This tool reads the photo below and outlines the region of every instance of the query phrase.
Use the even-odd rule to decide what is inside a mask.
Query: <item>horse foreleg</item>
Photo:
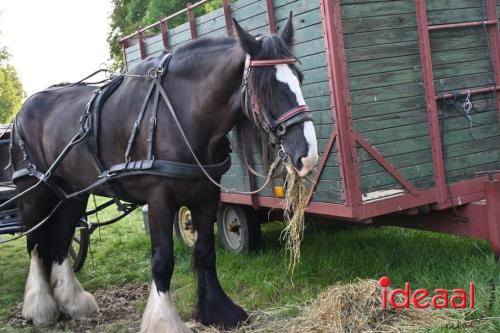
[[[52,266],[51,275],[51,284],[53,287],[54,296],[61,312],[73,319],[80,320],[95,317],[98,312],[98,307],[94,298],[91,294],[84,290],[78,281],[73,271],[72,266],[67,256],[60,262],[54,262]]]
[[[170,297],[170,282],[174,267],[173,244],[173,222],[175,210],[174,206],[168,202],[166,193],[161,191],[155,195],[151,195],[151,200],[148,201],[149,220],[152,248],[152,256],[151,260],[153,280],[147,305],[143,317],[141,327],[141,333],[186,333],[191,331],[184,323],[177,313]]]
[[[50,282],[53,289],[54,297],[61,312],[70,317],[79,320],[94,317],[98,311],[98,307],[93,296],[82,288],[73,271],[68,255],[69,250],[77,223],[84,214],[88,197],[77,198],[63,203],[56,213],[55,220],[52,226],[51,232],[52,254],[52,262],[50,278]]]
[[[216,271],[216,257],[214,239],[214,232],[213,228],[216,217],[216,212],[218,205],[218,195],[213,195],[214,199],[191,208],[193,222],[197,232],[197,239],[194,252],[194,260],[197,277],[198,293],[197,312],[196,316],[199,321],[205,325],[212,325],[221,326],[227,329],[235,327],[249,317],[244,310],[233,302],[226,294],[223,290],[219,282]]]
[[[35,247],[31,252],[31,257],[29,273],[26,283],[24,299],[22,311],[22,316],[37,326],[48,326],[56,323],[59,317],[59,312],[58,307],[52,293],[47,277],[46,271],[42,260],[39,255]]]
[[[50,228],[49,226],[52,221],[49,221],[39,229],[31,233],[27,237],[27,251],[31,255],[29,273],[26,281],[24,299],[22,311],[22,316],[37,326],[47,326],[56,323],[59,317],[59,310],[55,300],[50,286],[47,265],[50,252],[49,245],[50,241],[47,237],[47,232]],[[19,220],[28,229],[32,227],[46,216],[56,204],[56,199],[51,197],[51,192],[40,189],[29,197],[19,200],[17,206],[19,214]]]

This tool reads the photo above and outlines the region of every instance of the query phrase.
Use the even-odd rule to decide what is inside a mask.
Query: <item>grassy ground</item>
[[[302,249],[302,263],[295,273],[292,281],[286,269],[286,261],[278,239],[282,225],[278,223],[264,225],[262,249],[257,253],[238,255],[226,251],[218,244],[217,254],[219,278],[227,293],[247,310],[264,309],[290,304],[301,304],[314,297],[328,286],[340,281],[348,282],[368,278],[377,279],[385,274],[391,278],[394,287],[402,287],[405,281],[410,281],[413,288],[444,289],[465,288],[472,281],[476,283],[476,305],[481,310],[485,310],[492,293],[487,281],[492,280],[500,286],[500,267],[495,261],[486,242],[450,236],[391,227],[358,227],[339,229],[308,226]],[[85,265],[77,277],[88,291],[120,285],[148,283],[151,279],[149,261],[150,249],[148,237],[144,233],[141,214],[139,210],[122,222],[95,232],[92,236],[92,247]],[[0,329],[3,325],[12,305],[21,300],[28,269],[28,257],[26,253],[24,239],[10,244],[0,246]],[[176,266],[172,282],[177,309],[184,319],[190,319],[195,300],[195,282],[191,267],[191,250],[176,240],[175,249]],[[480,332],[500,332],[500,321],[495,321],[474,331]],[[496,302],[489,316],[500,317],[500,288],[496,292]],[[439,332],[460,332],[461,330],[438,329]]]

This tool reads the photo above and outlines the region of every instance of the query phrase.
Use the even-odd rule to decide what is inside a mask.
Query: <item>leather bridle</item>
[[[271,143],[277,145],[281,144],[282,138],[290,126],[312,120],[312,115],[309,109],[306,105],[300,105],[285,112],[276,119],[266,110],[262,110],[259,102],[257,98],[253,93],[249,84],[249,79],[252,67],[259,67],[272,66],[284,64],[292,64],[297,62],[295,58],[290,58],[263,60],[252,60],[247,53],[241,89],[241,102],[244,113],[257,124],[256,125],[269,135]]]

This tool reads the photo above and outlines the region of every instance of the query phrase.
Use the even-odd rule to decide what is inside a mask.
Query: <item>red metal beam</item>
[[[494,20],[479,21],[471,22],[456,23],[446,24],[436,25],[432,25],[428,27],[429,31],[434,31],[438,30],[451,29],[461,28],[472,27],[476,27],[486,25],[496,25],[497,23],[496,16]]]
[[[247,175],[249,179],[249,187],[251,192],[257,190],[257,186],[256,177],[253,173],[252,174],[248,168],[247,169]],[[259,204],[257,200],[257,194],[252,194],[250,195],[252,206],[256,211],[259,207]]]
[[[188,3],[186,7],[187,9],[187,13],[190,27],[191,37],[192,39],[196,39],[197,37],[196,24],[193,9],[194,8],[192,4],[190,3]]]
[[[441,137],[439,123],[439,119],[436,101],[436,95],[433,72],[432,61],[432,56],[430,43],[427,16],[426,0],[416,0],[417,23],[419,36],[420,49],[422,65],[423,79],[427,107],[429,130],[430,139],[432,154],[434,174],[436,185],[437,197],[438,203],[446,202],[447,196],[445,170],[443,157]]]
[[[202,5],[211,0],[202,0],[190,6],[176,12],[168,16],[161,21],[166,21],[171,20],[171,19],[183,14],[189,10],[187,9],[193,9],[201,5]],[[152,28],[159,26],[160,22],[160,21],[158,21],[140,29],[143,32]],[[122,42],[133,37],[137,35],[137,31],[133,33],[124,37],[120,39],[120,42]]]
[[[311,200],[319,182],[327,161],[330,155],[331,150],[335,141],[337,134],[335,130],[331,133],[331,134],[326,144],[320,161],[318,165],[316,174],[313,180],[312,185],[309,191],[307,202],[310,203]]]
[[[125,42],[121,42],[122,49],[123,61],[124,59],[125,72],[127,72],[128,71],[128,67],[126,51],[126,47],[128,47],[128,41],[123,41]]]
[[[497,202],[500,202],[500,182],[496,180],[483,183],[484,190],[486,194],[486,200],[477,201],[458,207],[456,211],[451,209],[414,216],[398,216],[392,215],[376,219],[376,224],[389,225],[396,225],[400,226],[463,236],[471,237],[490,241],[495,255],[500,257],[500,207]]]
[[[354,131],[356,140],[379,164],[407,190],[410,194],[414,195],[418,195],[419,191],[390,163],[373,147],[358,133]]]
[[[266,0],[267,7],[267,11],[270,29],[271,33],[277,33],[276,19],[274,9],[273,0]]]
[[[437,200],[436,196],[436,192],[434,188],[422,191],[417,197],[410,194],[401,195],[364,203],[364,204],[356,208],[353,215],[358,219],[363,220],[375,217],[425,205],[432,205],[431,209],[440,210],[444,210],[452,207],[453,205],[458,206],[462,206],[485,198],[485,193],[484,184],[488,177],[482,177],[451,184],[450,185],[450,191],[454,201],[448,200],[441,204],[435,204]],[[500,180],[500,174],[495,174],[493,177],[494,180]]]
[[[487,221],[488,223],[489,239],[492,245],[493,250],[496,256],[500,256],[500,182],[497,180],[486,182],[485,186],[486,202]]]
[[[453,205],[458,206],[475,201],[485,199],[484,186],[484,182],[488,179],[487,176],[484,176],[473,179],[467,180],[461,182],[450,184],[450,190],[452,199],[453,197],[453,202],[448,198],[444,203],[440,204],[433,205],[432,209],[436,209],[440,210],[449,208],[453,206]],[[493,180],[500,180],[500,174],[496,174],[491,176]]]
[[[146,56],[144,40],[144,36],[142,31],[138,30],[137,32],[139,47],[141,60],[142,58],[143,60]]]
[[[436,194],[434,189],[423,191],[417,196],[410,194],[406,194],[398,195],[371,201],[354,208],[354,218],[360,220],[364,220],[379,216],[393,213],[431,204],[436,201]]]
[[[163,17],[160,21],[160,26],[162,38],[163,45],[166,50],[168,50],[170,46],[169,45],[168,26],[167,20],[166,22]]]
[[[488,240],[489,236],[487,221],[487,217],[485,205],[480,203],[474,203],[458,208],[459,215],[468,222],[459,219],[453,210],[448,210],[440,212],[434,212],[426,214],[422,214],[415,216],[399,216],[391,215],[376,219],[376,225],[395,225],[408,228],[438,232],[455,235],[471,237],[479,239]]]
[[[494,86],[492,87],[475,88],[473,89],[460,91],[458,92],[450,92],[440,93],[435,97],[437,101],[438,100],[444,99],[453,98],[458,95],[459,96],[466,96],[470,94],[470,95],[474,95],[493,92],[498,91],[500,91],[500,86]]]
[[[487,27],[489,34],[489,39],[491,50],[491,56],[493,65],[495,81],[497,86],[500,85],[500,34],[498,28],[498,20],[496,25],[490,25]],[[487,17],[488,21],[497,20],[496,0],[486,0]],[[496,94],[497,102],[497,106],[499,114],[499,120],[500,118],[500,94]]]
[[[232,35],[233,37],[233,24],[231,11],[230,2],[229,0],[223,0],[223,6],[225,21],[226,26],[227,30],[227,35],[231,37]]]
[[[311,202],[308,206],[306,212],[309,214],[314,214],[326,217],[332,217],[349,219],[353,219],[352,209],[341,204],[335,203],[315,202]],[[222,192],[220,197],[222,202],[227,203],[247,205],[252,205],[251,199],[249,195],[245,195]],[[283,209],[283,199],[279,198],[262,196],[257,197],[258,206],[263,207],[277,209]]]
[[[351,207],[361,204],[362,196],[361,192],[359,168],[357,158],[356,143],[353,134],[353,127],[351,101],[344,44],[340,6],[340,0],[320,0],[323,26],[327,65],[329,80],[330,94],[333,102],[332,109],[334,116],[338,138],[337,139],[337,144],[339,148],[339,163],[346,206]]]

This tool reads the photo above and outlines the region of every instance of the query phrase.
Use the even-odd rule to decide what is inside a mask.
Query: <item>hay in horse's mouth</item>
[[[286,224],[285,228],[282,232],[281,237],[285,242],[285,249],[289,256],[289,269],[293,272],[295,268],[300,262],[300,247],[304,233],[305,210],[308,202],[308,194],[306,182],[306,179],[299,176],[295,168],[288,158],[288,160],[285,164],[287,171],[285,183],[284,216]]]

